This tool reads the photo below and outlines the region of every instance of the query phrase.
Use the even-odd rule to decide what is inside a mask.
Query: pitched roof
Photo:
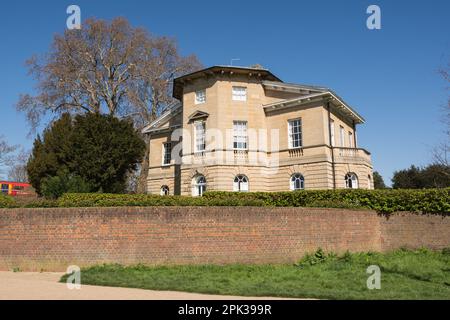
[[[210,75],[219,74],[246,74],[250,76],[256,76],[261,79],[262,85],[267,89],[302,94],[297,98],[284,100],[262,106],[267,113],[276,109],[282,109],[307,103],[316,100],[323,99],[327,99],[335,110],[346,116],[350,117],[356,123],[365,123],[364,118],[359,114],[331,89],[323,86],[310,85],[302,84],[286,83],[272,73],[268,69],[245,67],[216,65],[184,75],[174,79],[173,90],[173,97],[182,101],[183,87],[185,83],[195,79]],[[142,130],[143,133],[148,133],[156,131],[165,123],[180,111],[181,102],[175,102],[159,117]],[[190,120],[197,118],[198,113],[191,114]]]
[[[190,121],[198,119],[207,118],[209,115],[209,113],[202,111],[198,110],[194,112],[187,118],[190,120]]]
[[[336,111],[352,119],[356,124],[365,122],[365,119],[360,115],[341,98],[335,93],[331,89],[326,91],[312,93],[291,99],[283,100],[268,104],[263,106],[264,110],[267,112],[293,107],[309,103],[316,101],[320,101],[327,100]]]
[[[273,90],[282,91],[288,92],[299,93],[306,91],[315,92],[323,92],[328,91],[331,89],[324,87],[320,86],[316,86],[301,84],[297,84],[281,82],[265,81],[261,82],[265,88]]]
[[[182,106],[181,102],[177,101],[168,106],[166,110],[156,119],[150,123],[145,127],[142,129],[142,133],[150,133],[158,130],[162,125],[166,123],[176,115],[182,110],[181,106]]]
[[[211,67],[196,71],[179,77],[174,79],[173,90],[173,97],[179,100],[183,99],[182,98],[183,90],[184,83],[190,81],[194,79],[199,78],[210,75],[221,74],[244,74],[258,77],[262,80],[267,80],[277,82],[281,82],[283,81],[268,70],[263,68],[242,67],[234,66],[225,66],[217,65]]]

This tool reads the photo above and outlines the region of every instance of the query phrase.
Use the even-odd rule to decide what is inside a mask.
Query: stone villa
[[[225,66],[214,66],[174,79],[173,96],[177,101],[156,120],[148,125],[143,131],[150,136],[150,156],[148,182],[148,192],[152,194],[170,195],[175,194],[199,196],[207,190],[230,191],[284,191],[306,189],[373,188],[372,167],[370,153],[357,145],[356,126],[365,122],[363,118],[332,90],[324,87],[285,83],[266,69]]]

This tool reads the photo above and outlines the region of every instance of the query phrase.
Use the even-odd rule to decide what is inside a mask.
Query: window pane
[[[167,186],[162,186],[161,188],[160,195],[165,196],[169,195],[169,187]]]
[[[289,147],[292,148],[298,148],[302,146],[302,142],[301,123],[301,119],[297,119],[295,120],[290,120],[288,124],[289,126]]]
[[[233,140],[234,138],[233,144],[233,148],[236,149],[247,149],[247,142],[248,138],[247,131],[247,122],[245,121],[234,121],[233,124]]]
[[[233,86],[232,91],[232,99],[236,101],[246,101],[247,95],[247,88],[245,87]]]
[[[195,152],[203,152],[205,149],[205,123],[202,121],[197,121],[199,122],[195,122]]]
[[[171,143],[164,143],[163,146],[163,164],[165,165],[170,164],[171,160]]]
[[[304,177],[300,174],[293,174],[295,175],[291,176],[290,185],[291,190],[300,190],[304,189]]]
[[[195,103],[198,104],[206,102],[206,93],[205,89],[201,90],[196,91],[195,96]]]
[[[206,193],[206,180],[204,176],[198,176],[194,178],[193,177],[192,194],[194,196],[202,196],[205,191]]]
[[[239,176],[236,176],[233,182],[233,191],[243,192],[247,192],[248,190],[248,179],[246,176],[242,175],[237,175]]]
[[[341,147],[345,147],[344,136],[344,127],[340,126],[340,145]]]
[[[358,189],[358,179],[356,175],[357,174],[351,173],[347,173],[345,177],[346,188]]]
[[[335,146],[335,131],[334,133],[335,129],[334,120],[331,119],[330,127],[331,135],[331,145],[334,146]]]

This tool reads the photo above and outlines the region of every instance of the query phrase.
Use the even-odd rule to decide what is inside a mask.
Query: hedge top
[[[406,211],[427,214],[433,214],[450,215],[450,188],[444,189],[408,190],[307,190],[291,192],[279,192],[267,193],[263,192],[249,193],[223,192],[207,192],[203,197],[165,196],[138,194],[103,194],[99,193],[73,194],[66,194],[56,200],[39,200],[23,205],[18,204],[14,199],[0,195],[0,208],[27,207],[106,207],[129,206],[261,206],[284,207],[318,207],[364,209],[374,210],[380,213],[390,213],[398,211]]]

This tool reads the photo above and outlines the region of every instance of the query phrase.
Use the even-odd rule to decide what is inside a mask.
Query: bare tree
[[[450,141],[450,94],[448,97],[447,104],[444,108],[444,122],[446,126],[446,131],[447,139],[449,139]],[[449,62],[446,68],[441,68],[440,73],[444,79],[444,81],[445,79],[449,85],[450,83],[450,62]],[[448,86],[446,90],[450,90],[450,86]]]
[[[6,166],[10,165],[13,159],[13,153],[17,150],[17,146],[13,146],[8,144],[2,135],[1,137],[0,135],[0,173],[2,172],[2,168]]]
[[[34,77],[37,82],[37,95],[22,94],[17,105],[17,109],[26,113],[28,119],[35,129],[43,116],[49,112],[59,114],[66,112],[106,112],[114,115],[119,112],[120,107],[127,104],[127,93],[139,59],[139,55],[143,53],[148,36],[144,30],[131,28],[126,20],[119,18],[114,20],[109,25],[106,21],[91,19],[87,20],[81,30],[68,30],[62,35],[56,35],[49,53],[40,58],[34,56],[26,62],[29,69],[29,74]]]
[[[31,152],[27,152],[23,150],[21,150],[14,158],[9,167],[8,174],[8,178],[10,181],[23,182],[28,182],[27,163]]]
[[[93,112],[98,113],[107,113],[120,117],[127,117],[133,120],[137,129],[141,129],[148,123],[156,118],[158,114],[171,100],[170,90],[173,78],[180,75],[200,68],[200,64],[195,56],[184,57],[179,54],[175,41],[165,37],[155,37],[142,29],[131,27],[125,18],[116,18],[110,22],[93,19],[87,19],[80,30],[68,30],[62,35],[55,35],[50,51],[45,55],[39,58],[35,56],[27,61],[29,73],[37,82],[37,95],[22,94],[17,104],[17,109],[25,114],[33,129],[37,128],[44,116],[51,114],[56,118],[64,112],[75,113]],[[147,175],[148,153],[142,164],[141,176]],[[145,186],[145,181],[141,178],[141,184]]]
[[[450,166],[450,160],[449,162],[450,152],[450,95],[448,96],[447,104],[443,108],[443,116],[442,121],[445,127],[444,133],[445,133],[444,141],[438,144],[433,150],[433,157],[434,163],[439,164],[445,166]],[[450,62],[446,68],[442,68],[439,72],[447,83],[450,83]],[[450,90],[450,86],[448,86],[446,90]]]
[[[133,194],[138,192],[139,188],[140,168],[137,170],[128,172],[127,174],[126,189],[127,193],[131,193]]]
[[[450,144],[447,140],[447,142],[442,142],[435,146],[432,151],[433,161],[436,164],[438,164],[446,166],[450,166],[450,161],[449,156],[450,158]]]
[[[147,43],[145,51],[149,53],[143,56],[136,68],[136,75],[133,89],[130,93],[130,99],[132,103],[129,109],[131,116],[134,116],[137,126],[142,128],[147,124],[155,119],[173,100],[171,95],[172,89],[173,79],[178,76],[200,69],[202,67],[197,58],[193,55],[185,57],[179,55],[176,43],[173,39],[164,37],[150,39]]]
[[[145,55],[136,68],[137,74],[135,84],[130,94],[130,112],[129,116],[133,118],[136,127],[140,130],[146,125],[156,119],[159,114],[174,100],[171,94],[174,78],[201,68],[201,65],[195,56],[183,57],[179,55],[175,41],[169,38],[164,37],[152,39],[147,44],[146,52],[152,52],[152,55]],[[148,173],[149,159],[149,141],[148,137],[144,137],[147,147],[143,161],[140,166],[139,177],[137,183],[137,193],[143,193],[146,191],[146,181]]]

